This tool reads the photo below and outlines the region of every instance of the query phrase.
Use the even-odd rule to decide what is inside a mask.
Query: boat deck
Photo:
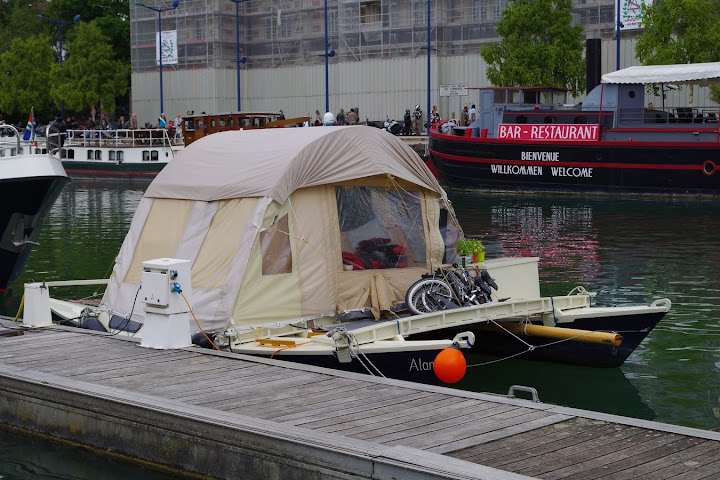
[[[0,318],[0,422],[45,433],[158,464],[221,478],[236,478],[239,471],[249,478],[454,478],[512,479],[517,478],[689,479],[716,478],[720,468],[720,433],[662,424],[505,397],[418,384],[194,348],[161,351],[139,347],[138,341],[63,327],[22,331],[21,335],[12,334],[17,324]]]

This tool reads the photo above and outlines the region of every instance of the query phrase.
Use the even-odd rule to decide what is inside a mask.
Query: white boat
[[[422,276],[455,259],[455,243],[462,234],[447,196],[417,154],[396,137],[375,128],[359,126],[298,129],[274,129],[217,133],[194,142],[154,179],[138,206],[99,307],[91,307],[55,300],[51,302],[56,318],[83,327],[148,339],[148,320],[163,311],[171,316],[175,310],[155,305],[159,302],[188,308],[193,318],[174,323],[174,329],[193,331],[193,342],[229,351],[310,363],[419,381],[432,381],[433,361],[438,352],[454,342],[466,347],[474,337],[466,332],[492,324],[534,321],[555,327],[581,318],[628,319],[640,315],[659,320],[670,308],[669,300],[646,306],[601,308],[590,306],[591,294],[582,290],[560,297],[541,297],[536,258],[490,260],[478,265],[497,279],[499,286],[493,302],[410,317],[405,308],[405,292]],[[172,267],[158,274],[151,265],[160,260],[188,265],[186,274]],[[591,334],[565,335],[588,341]]]
[[[23,270],[32,247],[37,244],[42,224],[62,189],[69,180],[58,158],[46,153],[31,153],[30,148],[41,150],[33,145],[22,146],[18,131],[10,125],[0,125],[0,166],[0,253],[0,291],[7,289],[19,276]]]

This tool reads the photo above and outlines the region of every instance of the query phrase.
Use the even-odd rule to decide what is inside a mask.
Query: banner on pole
[[[171,31],[163,31],[161,35],[156,33],[156,63],[160,63],[160,55],[162,55],[162,64],[178,64],[177,43],[177,33],[176,29]]]
[[[620,2],[620,14],[621,30],[630,30],[642,28],[642,24],[645,8],[651,5],[654,0],[616,0],[616,2]],[[617,11],[617,3],[615,3],[616,13]],[[617,17],[614,22],[617,22]]]

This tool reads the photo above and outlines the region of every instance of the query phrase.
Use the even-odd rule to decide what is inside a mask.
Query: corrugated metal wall
[[[397,58],[329,64],[329,109],[336,115],[342,107],[347,111],[355,106],[360,109],[360,119],[381,120],[388,118],[401,120],[406,108],[413,109],[417,103],[427,115],[427,57],[420,56],[413,58]],[[241,74],[242,98],[242,110],[284,111],[287,117],[313,115],[316,109],[323,113],[325,106],[325,65],[311,65],[280,68],[243,70]],[[188,111],[224,112],[237,110],[236,73],[234,69],[210,69],[164,71],[164,105],[168,119]],[[489,86],[486,77],[486,66],[479,54],[431,58],[431,104],[438,105],[442,118],[450,118],[454,112],[457,117],[463,105],[478,102],[478,92],[471,89],[467,97],[439,97],[439,85],[467,83],[471,88]],[[142,88],[134,88],[132,104],[140,122],[155,122],[159,114],[159,82],[157,73],[132,73],[132,84]],[[616,42],[602,41],[602,73],[616,70]],[[621,68],[639,64],[634,55],[636,40],[631,38],[621,40]],[[666,106],[678,106],[688,102],[689,88],[667,93]],[[694,105],[710,105],[706,88],[695,88]],[[662,105],[662,98],[650,92],[647,99],[657,106]]]

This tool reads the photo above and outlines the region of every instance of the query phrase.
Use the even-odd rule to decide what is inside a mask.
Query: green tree
[[[51,100],[48,87],[50,80],[51,68],[56,62],[49,37],[42,35],[35,35],[24,39],[16,38],[11,41],[8,50],[0,55],[0,110],[9,114],[18,114],[29,111],[33,106],[39,115],[50,116]]]
[[[636,55],[639,61],[646,65],[658,65],[714,62],[720,60],[720,4],[713,0],[664,0],[652,4],[646,8],[643,19],[644,32],[637,38]]]
[[[644,32],[638,37],[636,45],[636,58],[645,65],[658,65],[714,62],[720,60],[720,4],[713,0],[663,0],[646,7],[643,19]],[[690,85],[689,98],[692,107],[694,86]]]
[[[71,20],[79,13],[82,17],[82,21],[87,22],[95,21],[105,37],[109,38],[116,59],[130,63],[130,37],[129,0],[52,0],[48,5],[46,15],[51,18]]]
[[[499,43],[490,43],[483,46],[480,53],[488,66],[487,77],[492,84],[498,86],[535,86],[544,85],[569,88],[576,95],[585,90],[585,62],[583,56],[584,47],[582,26],[572,26],[572,0],[510,0],[495,28],[502,39]]]
[[[116,97],[123,95],[127,92],[130,65],[114,59],[112,47],[108,38],[104,36],[95,21],[88,23],[79,23],[75,26],[72,38],[67,44],[64,68],[54,65],[52,71],[54,81],[51,87],[51,95],[59,106],[60,99],[64,99],[68,107],[76,111],[98,106],[112,114],[115,110]]]

